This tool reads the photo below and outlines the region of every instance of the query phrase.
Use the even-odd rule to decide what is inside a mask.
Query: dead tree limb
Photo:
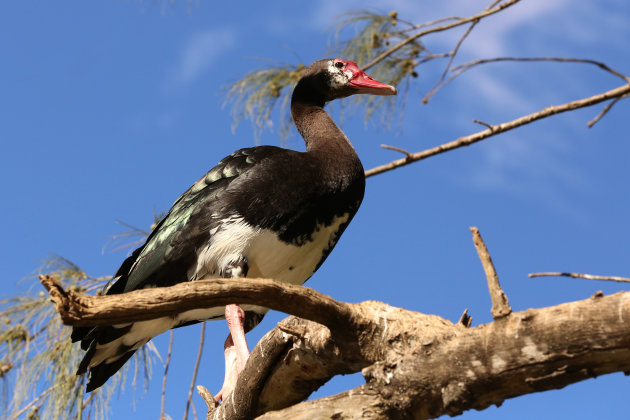
[[[461,147],[468,146],[493,136],[516,128],[550,116],[577,109],[591,106],[609,100],[624,97],[630,95],[630,84],[626,84],[616,88],[590,97],[577,100],[558,105],[549,106],[541,110],[504,123],[493,125],[484,130],[423,151],[412,153],[403,158],[370,169],[365,172],[366,178],[375,175],[433,156]]]
[[[484,270],[486,275],[487,283],[491,298],[492,303],[491,314],[495,320],[510,314],[512,310],[510,306],[506,295],[500,285],[499,278],[488,250],[477,227],[470,227],[470,230],[473,236],[473,241]]]
[[[592,280],[614,281],[617,282],[625,282],[630,283],[630,278],[617,276],[607,276],[595,275],[580,273],[558,272],[540,272],[538,273],[530,273],[528,276],[531,278],[549,276],[554,276],[558,277],[561,276],[575,278],[582,278]]]
[[[423,103],[427,103],[429,99],[445,86],[469,70],[478,66],[490,63],[507,62],[547,62],[570,63],[580,63],[593,65],[621,79],[627,83],[630,83],[630,77],[627,76],[613,69],[606,64],[596,60],[581,58],[559,57],[493,57],[495,58],[478,59],[462,64],[452,68],[446,68],[451,71],[450,77],[446,78],[445,72],[440,79],[429,92],[425,96],[422,100]],[[590,128],[597,121],[587,123]]]
[[[364,66],[364,70],[367,70],[411,42],[424,36],[433,33],[445,31],[456,27],[480,20],[486,17],[497,13],[519,2],[521,0],[510,0],[497,6],[495,1],[491,6],[495,6],[495,7],[487,8],[482,12],[472,16],[464,18],[460,18],[453,22],[440,26],[429,28],[412,35],[388,49],[368,63]]]
[[[337,325],[342,329],[350,326],[353,312],[350,304],[334,300],[328,296],[306,287],[290,285],[267,279],[253,279],[247,278],[202,280],[183,283],[170,287],[137,290],[122,294],[99,296],[82,295],[71,290],[65,290],[59,282],[49,275],[40,275],[40,282],[48,291],[65,325],[84,326],[110,325],[134,321],[148,320],[176,314],[186,309],[223,306],[231,303],[244,304],[256,304],[292,314],[327,325]]]
[[[589,299],[551,307],[518,312],[494,322],[467,329],[453,325],[450,329],[452,333],[436,339],[431,329],[419,327],[411,340],[409,335],[396,341],[396,332],[401,332],[395,322],[389,324],[388,331],[381,339],[382,344],[393,343],[400,346],[402,357],[384,359],[362,370],[367,384],[340,394],[291,406],[285,409],[266,413],[259,419],[366,418],[404,418],[427,419],[446,414],[453,416],[470,409],[480,410],[492,405],[499,405],[506,399],[530,393],[562,388],[569,384],[608,373],[620,371],[630,374],[630,293],[623,292],[607,297],[596,296]],[[292,383],[286,378],[287,387]]]
[[[488,324],[467,328],[433,315],[420,314],[373,301],[356,304],[341,303],[304,287],[279,284],[268,280],[207,280],[161,289],[151,289],[120,295],[113,311],[105,310],[105,318],[118,322],[145,319],[148,309],[153,317],[166,316],[178,305],[185,305],[188,309],[231,302],[251,303],[244,293],[251,291],[259,304],[313,318],[328,326],[290,316],[258,343],[240,378],[233,395],[209,414],[209,418],[244,419],[257,415],[264,419],[335,418],[433,418],[444,414],[455,415],[469,409],[482,409],[520,395],[563,387],[569,384],[611,372],[630,372],[630,291],[604,297],[600,293],[589,299],[545,308],[516,312]],[[98,319],[92,317],[89,322],[79,317],[84,313],[90,318],[95,308],[115,303],[111,296],[83,296],[63,289],[50,277],[42,276],[42,282],[47,288],[66,322],[85,325]],[[366,379],[366,384],[340,394],[298,404],[335,374],[361,371]],[[306,308],[314,308],[316,302],[323,305],[325,315],[318,315]],[[339,328],[338,320],[346,327]]]

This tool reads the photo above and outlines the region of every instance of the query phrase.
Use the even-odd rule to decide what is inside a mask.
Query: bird
[[[143,244],[124,260],[103,293],[110,295],[210,278],[269,278],[281,282],[300,285],[307,281],[323,263],[358,210],[364,196],[365,178],[363,166],[351,142],[323,108],[327,102],[357,94],[396,95],[396,88],[371,78],[352,61],[334,58],[318,60],[303,70],[291,96],[291,114],[297,130],[305,142],[305,152],[268,145],[243,148],[224,158],[177,199],[165,217],[157,224]],[[78,341],[85,354],[77,370],[78,375],[89,374],[85,392],[96,390],[121,368],[134,352],[154,337],[170,329],[208,320],[226,319],[230,332],[224,344],[226,369],[223,386],[215,397],[216,401],[224,400],[231,392],[249,356],[245,334],[261,321],[268,309],[260,306],[231,304],[224,307],[187,310],[172,316],[108,326],[74,327],[71,336],[73,343]]]

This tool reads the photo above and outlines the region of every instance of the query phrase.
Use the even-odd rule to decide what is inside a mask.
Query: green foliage
[[[380,81],[397,87],[401,94],[403,104],[408,89],[410,78],[418,77],[415,69],[419,64],[419,58],[426,48],[417,40],[409,41],[397,50],[388,54],[383,58],[379,58],[392,47],[406,40],[415,28],[411,23],[400,20],[396,11],[385,14],[361,10],[349,12],[341,16],[336,28],[335,37],[335,43],[329,54],[354,61],[372,77]],[[365,117],[366,121],[378,116],[381,122],[390,126],[396,103],[395,97],[367,95],[357,95],[351,98],[352,106],[362,105],[365,109]],[[339,39],[347,32],[353,33],[348,39]]]
[[[280,115],[279,132],[282,139],[287,137],[291,127],[291,120],[289,112],[289,107],[292,88],[300,78],[300,72],[305,66],[301,64],[296,66],[272,67],[248,73],[245,77],[229,86],[226,95],[228,102],[233,102],[232,112],[235,127],[245,118],[250,119],[255,127],[257,137],[265,126],[271,124],[270,115],[275,106],[280,103]]]
[[[0,300],[0,373],[2,392],[2,410],[8,419],[24,418],[31,419],[79,419],[83,417],[98,419],[106,418],[108,402],[114,390],[124,384],[126,373],[114,376],[106,385],[86,396],[84,392],[84,377],[75,374],[78,365],[84,354],[76,343],[70,343],[70,327],[64,326],[45,292],[40,291],[22,296]],[[45,263],[42,269],[57,277],[66,287],[79,292],[92,292],[101,288],[110,278],[92,278],[73,263],[61,257],[55,256]],[[149,376],[151,359],[147,353],[153,349],[143,347],[137,354],[133,368],[134,384],[140,370]]]
[[[110,240],[107,242],[103,248],[103,252],[109,248],[114,252],[125,249],[133,249],[143,244],[149,235],[150,231],[129,224],[123,221],[118,220],[117,223],[129,230],[124,231],[112,236]],[[153,215],[153,222],[150,227],[151,232],[158,224],[167,215],[167,211],[156,212],[154,208]]]
[[[367,11],[355,11],[342,16],[336,28],[334,45],[326,54],[357,62],[360,68],[369,64],[369,75],[378,80],[396,86],[406,94],[410,77],[417,77],[415,67],[419,64],[418,59],[425,49],[418,40],[410,41],[396,51],[370,65],[371,61],[378,57],[392,46],[406,39],[414,26],[409,23],[400,21],[396,12],[385,14],[374,13]],[[286,140],[291,128],[291,120],[289,106],[292,89],[299,79],[303,64],[295,66],[288,65],[276,66],[254,71],[227,87],[226,92],[227,103],[232,103],[232,111],[235,127],[245,118],[252,121],[257,137],[264,128],[273,126],[272,111],[280,104],[278,131],[281,138]],[[396,99],[392,97],[368,95],[358,95],[349,100],[352,107],[361,106],[365,108],[366,121],[378,116],[381,122],[385,122],[389,125],[395,109]],[[338,40],[347,33],[352,33],[349,39]]]

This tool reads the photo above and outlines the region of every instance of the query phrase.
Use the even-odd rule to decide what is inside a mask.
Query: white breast
[[[263,277],[293,284],[302,284],[313,274],[325,251],[330,249],[334,245],[339,227],[348,220],[348,213],[334,219],[330,226],[318,226],[316,231],[312,236],[312,240],[299,246],[281,242],[273,232],[265,230],[255,237],[245,254],[248,259],[250,266],[248,277]]]
[[[302,284],[313,274],[325,251],[330,249],[334,244],[340,226],[346,222],[349,216],[345,215],[335,218],[329,226],[319,226],[308,241],[301,245],[288,244],[280,240],[274,232],[264,229],[256,229],[239,217],[234,217],[225,221],[220,227],[213,230],[211,242],[198,253],[197,263],[193,272],[189,273],[190,279],[196,279],[218,277],[220,272],[231,263],[245,257],[249,266],[248,278],[268,278],[293,284]],[[254,307],[244,306],[243,309],[254,309]],[[264,308],[256,307],[259,311]]]

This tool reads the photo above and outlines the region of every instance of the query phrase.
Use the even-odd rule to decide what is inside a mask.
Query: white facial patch
[[[352,72],[348,70],[344,70],[337,68],[334,64],[334,60],[331,60],[328,67],[328,71],[331,76],[330,80],[330,84],[332,88],[340,88],[347,85],[352,76]]]

